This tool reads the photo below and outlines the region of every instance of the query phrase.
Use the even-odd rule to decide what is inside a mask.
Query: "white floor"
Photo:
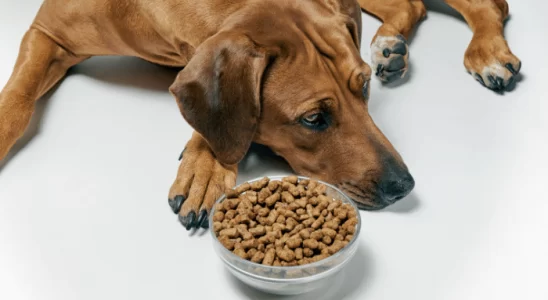
[[[501,96],[483,88],[464,71],[461,59],[472,34],[464,23],[454,16],[433,12],[419,28],[411,46],[410,80],[396,87],[382,86],[376,79],[372,86],[371,114],[405,159],[417,182],[416,189],[408,198],[382,212],[361,212],[364,222],[358,255],[331,286],[309,295],[289,299],[406,299],[429,300],[515,299],[548,300],[548,197],[546,189],[548,174],[547,34],[546,2],[533,1],[510,1],[512,16],[506,27],[506,35],[513,50],[523,61],[523,77],[516,90]],[[228,274],[214,254],[209,236],[191,235],[181,227],[167,205],[167,192],[177,169],[177,158],[191,134],[167,89],[175,74],[138,60],[127,58],[102,58],[90,60],[75,68],[59,87],[42,100],[30,133],[9,161],[0,165],[0,299],[276,299],[243,286]],[[16,57],[20,39],[34,16],[40,0],[12,1],[0,0],[0,87],[6,82]],[[251,155],[242,168],[240,181],[259,175],[287,172],[286,165],[259,152]],[[368,43],[380,23],[367,15],[364,19],[364,45]],[[362,54],[368,61],[369,49],[365,46]]]

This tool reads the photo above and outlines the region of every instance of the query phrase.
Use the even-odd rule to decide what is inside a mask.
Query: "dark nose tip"
[[[396,173],[391,172],[382,182],[380,187],[385,200],[391,203],[395,202],[403,198],[408,195],[415,186],[415,182],[411,174],[407,171],[404,171]]]

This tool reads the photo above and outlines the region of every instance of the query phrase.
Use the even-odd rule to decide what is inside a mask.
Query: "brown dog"
[[[424,4],[418,0],[260,0],[169,0],[157,1],[135,0],[98,0],[76,1],[46,0],[23,40],[13,74],[0,95],[0,159],[4,158],[28,125],[37,100],[61,78],[71,66],[95,55],[117,55],[136,56],[157,64],[183,68],[170,88],[184,117],[195,131],[184,152],[177,177],[169,193],[170,205],[186,228],[207,227],[207,213],[219,196],[236,182],[237,166],[253,141],[267,146],[286,159],[296,172],[334,183],[344,190],[364,209],[380,209],[402,198],[412,190],[414,182],[400,156],[375,125],[368,113],[369,84],[372,69],[360,58],[361,8],[384,21],[372,42],[372,58],[374,71],[381,80],[388,81],[404,76],[407,69],[408,51],[406,40],[415,24],[426,15]],[[478,81],[492,89],[503,89],[510,85],[520,68],[520,62],[510,51],[502,33],[503,21],[509,13],[505,0],[445,0],[462,14],[475,34],[465,55],[464,65]]]

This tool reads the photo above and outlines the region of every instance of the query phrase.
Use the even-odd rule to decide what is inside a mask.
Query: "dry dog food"
[[[358,222],[357,213],[352,206],[326,196],[326,185],[312,180],[299,180],[297,176],[288,176],[279,181],[267,178],[251,183],[246,183],[227,191],[225,200],[216,205],[213,217],[213,229],[218,239],[224,247],[244,259],[269,266],[296,266],[315,262],[334,254],[348,244],[352,239]]]

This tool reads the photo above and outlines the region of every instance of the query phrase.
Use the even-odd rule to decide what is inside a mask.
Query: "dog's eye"
[[[301,124],[311,129],[320,131],[323,130],[327,128],[329,124],[328,124],[326,116],[323,112],[318,112],[320,113],[316,113],[304,116],[301,120]]]

